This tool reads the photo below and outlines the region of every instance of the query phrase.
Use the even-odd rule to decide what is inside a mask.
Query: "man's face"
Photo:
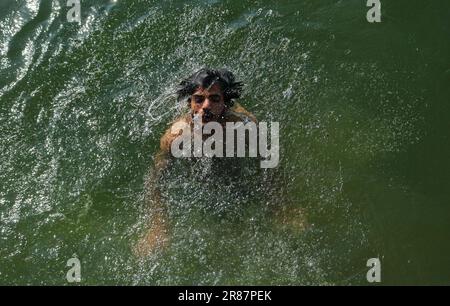
[[[208,89],[200,87],[195,91],[191,97],[191,110],[194,115],[200,115],[203,123],[205,123],[218,120],[220,115],[222,114],[226,106],[225,105],[223,95],[219,84],[215,84]]]

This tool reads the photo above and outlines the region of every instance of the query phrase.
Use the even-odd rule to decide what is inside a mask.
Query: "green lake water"
[[[380,258],[382,285],[450,283],[450,1],[382,0],[381,23],[368,23],[366,0],[244,1],[81,1],[81,24],[68,22],[66,1],[2,0],[0,4],[0,284],[66,285],[67,261],[75,255],[81,262],[81,284],[207,285],[211,284],[282,285],[366,285],[367,259]],[[149,216],[144,199],[144,185],[162,134],[171,120],[184,110],[172,95],[179,80],[204,66],[230,68],[245,85],[241,103],[262,121],[280,121],[280,165],[275,169],[248,171],[236,178],[214,172],[206,160],[199,166],[175,164],[161,185],[174,224],[170,247],[141,260],[133,255],[132,248],[144,230]],[[275,220],[267,208],[287,206],[300,210],[307,226],[300,230]]]

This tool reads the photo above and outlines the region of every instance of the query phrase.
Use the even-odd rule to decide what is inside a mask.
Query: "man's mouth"
[[[214,115],[210,112],[205,112],[207,113],[203,113],[202,117],[203,121],[209,121],[213,119],[214,117]]]
[[[210,111],[209,111],[205,110],[207,111],[198,112],[194,114],[193,113],[193,118],[199,120],[200,120],[204,123],[207,123],[213,121],[217,119],[215,115]]]
[[[205,110],[201,115],[201,117],[203,122],[207,122],[213,120],[215,116],[214,115],[211,111]]]

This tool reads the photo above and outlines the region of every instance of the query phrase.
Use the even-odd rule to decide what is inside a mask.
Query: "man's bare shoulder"
[[[257,120],[255,116],[244,108],[240,103],[235,102],[233,106],[228,110],[228,120],[236,122],[240,121],[245,122],[249,122],[251,121],[257,123]]]
[[[172,121],[169,127],[161,138],[160,143],[160,149],[165,152],[170,152],[171,145],[174,140],[182,133],[182,130],[178,129],[173,129],[178,125],[185,124],[189,124],[190,122],[190,116],[189,114],[185,114]]]

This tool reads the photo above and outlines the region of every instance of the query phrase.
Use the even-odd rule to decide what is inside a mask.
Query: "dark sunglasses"
[[[207,96],[199,95],[193,95],[194,102],[199,104],[204,102]],[[217,103],[221,101],[221,95],[218,94],[214,94],[207,97],[214,103]]]

